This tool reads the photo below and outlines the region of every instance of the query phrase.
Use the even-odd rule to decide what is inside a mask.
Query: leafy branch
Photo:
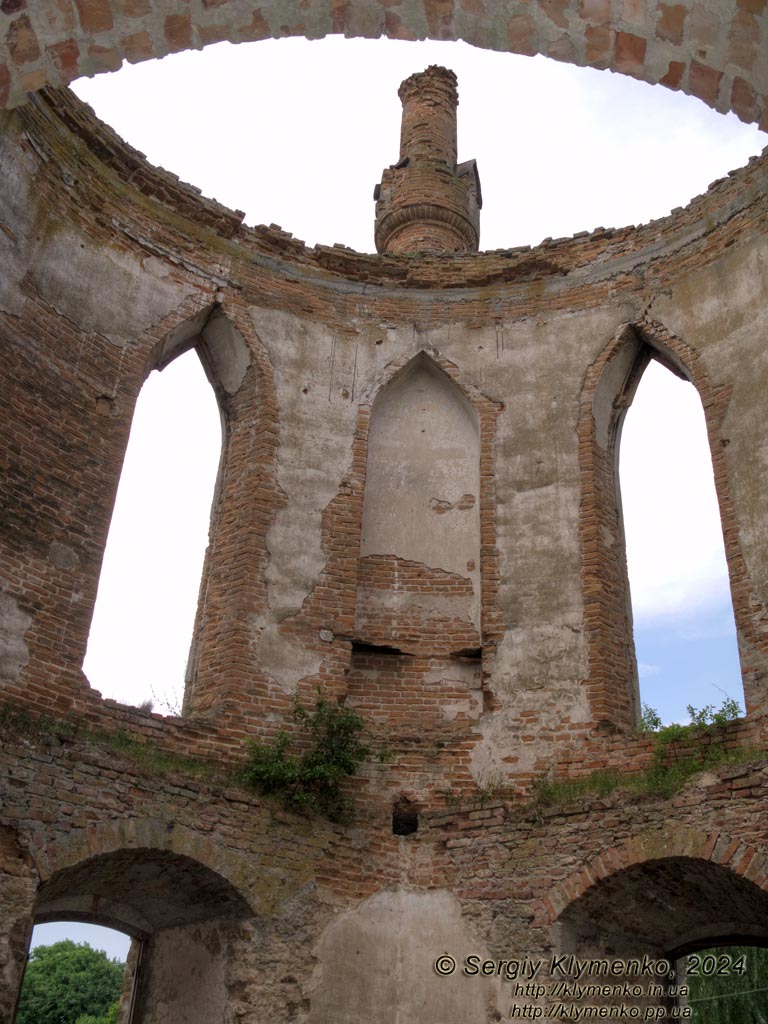
[[[270,745],[248,740],[248,759],[241,775],[242,781],[263,795],[276,797],[286,809],[309,809],[322,814],[335,822],[349,818],[351,803],[343,794],[341,786],[344,779],[354,775],[359,765],[371,756],[373,751],[366,741],[365,724],[362,718],[353,711],[318,695],[314,710],[307,709],[295,698],[292,718],[309,735],[310,749],[299,755],[288,753],[292,738],[282,729]]]

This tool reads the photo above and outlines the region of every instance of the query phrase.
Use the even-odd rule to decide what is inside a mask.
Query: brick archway
[[[240,858],[214,839],[175,823],[154,818],[135,818],[97,824],[29,850],[42,886],[50,884],[51,880],[97,860],[104,860],[118,855],[147,853],[171,857],[196,864],[205,875],[219,878],[222,892],[227,891],[232,901],[257,912],[269,910],[266,906],[259,907],[258,886],[259,865]]]
[[[534,926],[545,927],[554,924],[568,908],[599,884],[638,865],[675,858],[704,861],[727,869],[735,876],[751,882],[763,891],[768,890],[768,856],[762,851],[741,840],[720,832],[707,832],[671,824],[663,828],[642,832],[623,843],[608,847],[586,861],[576,870],[555,885],[547,896],[535,906]]]
[[[369,38],[463,40],[478,47],[529,55],[541,54],[565,62],[610,70],[693,95],[720,111],[734,110],[740,118],[768,128],[768,101],[763,86],[767,75],[768,48],[756,8],[726,0],[717,18],[701,0],[688,5],[650,1],[612,6],[607,0],[513,2],[506,5],[460,5],[440,0],[403,0],[396,8],[382,0],[358,0],[348,4],[319,0],[310,9],[281,0],[271,4],[233,0],[207,0],[191,6],[187,0],[56,0],[5,0],[0,8],[0,106],[12,107],[24,102],[27,94],[48,85],[64,85],[78,77],[116,70],[124,59],[134,63],[223,41],[242,42],[290,36],[320,38],[330,34]]]

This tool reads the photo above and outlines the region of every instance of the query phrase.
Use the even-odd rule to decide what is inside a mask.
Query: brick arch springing
[[[609,880],[634,867],[677,858],[706,862],[725,868],[738,878],[751,882],[762,892],[768,892],[768,857],[764,852],[744,841],[722,832],[708,832],[671,823],[661,828],[642,832],[619,844],[604,847],[599,853],[589,858],[565,878],[557,882],[546,896],[535,905],[533,923],[534,927],[547,927],[559,920],[568,909],[602,882]]]
[[[618,489],[618,448],[622,422],[648,362],[654,359],[695,386],[703,407],[721,517],[737,630],[739,634],[747,712],[754,712],[764,703],[761,658],[765,645],[753,620],[756,610],[751,597],[751,585],[740,548],[720,429],[730,396],[730,388],[713,384],[698,352],[659,323],[646,317],[632,325],[624,325],[587,370],[581,397],[579,428],[579,453],[582,488],[580,526],[582,553],[582,577],[590,670],[587,689],[594,721],[624,728],[635,726],[639,712],[636,663],[621,505]],[[745,641],[755,653],[755,665],[745,659]]]
[[[260,905],[258,867],[247,858],[242,858],[216,839],[176,823],[155,818],[130,818],[111,822],[100,822],[48,842],[32,842],[29,853],[39,878],[41,893],[53,881],[96,861],[107,863],[111,857],[128,854],[139,861],[143,852],[149,856],[156,854],[195,866],[208,879],[217,879],[222,892],[235,908],[258,913],[269,909]]]
[[[80,0],[52,5],[46,0],[5,0],[0,28],[5,37],[0,47],[0,105],[12,107],[24,102],[26,94],[49,84],[64,85],[78,77],[116,70],[124,59],[134,63],[222,41],[241,42],[291,36],[318,38],[331,34],[369,38],[462,40],[479,47],[528,55],[540,54],[570,63],[611,70],[693,95],[720,111],[734,110],[742,120],[768,125],[768,102],[764,87],[768,55],[765,25],[757,6],[726,0],[716,16],[702,0],[672,5],[650,0],[629,6],[600,0],[517,3],[467,6],[433,0],[404,0],[395,7],[383,0],[358,0],[348,4],[319,0],[309,8],[282,0],[269,4],[228,0],[191,4],[186,0],[148,0],[137,5],[116,0]]]
[[[29,925],[55,921],[91,923],[118,930],[133,938],[121,995],[121,1014],[143,1021],[161,990],[171,1015],[184,1016],[184,1004],[199,998],[221,1001],[223,994],[221,971],[216,969],[221,942],[236,933],[242,921],[267,908],[251,895],[258,889],[252,867],[217,839],[163,818],[125,818],[114,823],[101,822],[62,837],[46,845],[33,842],[30,851],[41,880],[30,908]],[[174,985],[162,984],[163,966],[171,950]],[[201,933],[215,939],[201,942]]]

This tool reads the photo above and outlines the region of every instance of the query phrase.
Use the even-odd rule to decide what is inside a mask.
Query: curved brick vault
[[[691,94],[720,111],[733,110],[743,120],[768,124],[768,48],[766,38],[765,0],[727,0],[716,8],[703,2],[666,3],[656,0],[536,0],[487,5],[440,0],[404,0],[397,4],[365,0],[344,4],[329,0],[297,5],[282,0],[264,5],[249,0],[68,0],[3,0],[0,10],[0,106],[22,104],[25,94],[49,84],[61,85],[81,76],[116,70],[124,59],[134,63],[226,40],[233,43],[291,36],[319,38],[332,34],[369,38],[463,40],[480,47],[528,55],[542,54],[561,61],[614,71]]]
[[[554,887],[537,908],[537,918],[540,923],[553,923],[573,915],[591,900],[601,900],[610,905],[611,898],[605,899],[605,892],[619,887],[623,879],[634,873],[642,881],[634,899],[641,903],[642,891],[660,865],[686,863],[705,865],[704,876],[713,865],[716,877],[721,869],[724,880],[727,872],[731,882],[723,881],[721,887],[725,889],[730,885],[730,896],[721,902],[728,910],[727,917],[744,920],[750,917],[745,908],[754,905],[763,922],[768,880],[768,857],[749,843],[718,831],[707,832],[694,828],[668,825],[639,832],[623,843],[604,847]],[[736,883],[740,878],[755,885],[743,907],[733,906],[733,893],[747,890]],[[688,901],[696,903],[684,890],[679,878],[669,889]],[[618,902],[627,903],[626,893]],[[614,906],[617,893],[612,892]]]

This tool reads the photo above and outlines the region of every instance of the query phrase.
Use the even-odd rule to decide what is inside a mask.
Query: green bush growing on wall
[[[341,786],[344,779],[354,775],[359,765],[372,755],[372,750],[366,741],[364,720],[353,711],[318,695],[314,710],[306,709],[297,699],[294,703],[293,718],[310,738],[310,748],[300,755],[288,753],[291,739],[285,731],[280,731],[271,745],[249,741],[247,762],[242,772],[242,782],[266,796],[276,797],[286,809],[317,811],[335,822],[348,819],[351,809],[350,802],[342,795]]]

